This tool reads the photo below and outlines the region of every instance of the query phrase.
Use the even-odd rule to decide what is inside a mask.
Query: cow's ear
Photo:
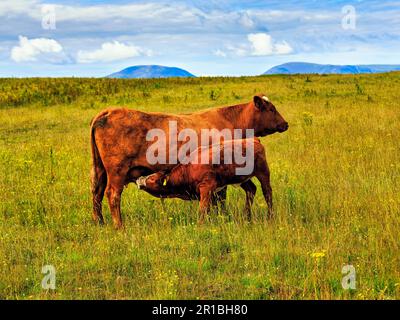
[[[264,99],[263,99],[259,96],[254,96],[253,101],[254,101],[254,105],[259,109],[262,110],[266,110],[266,104]]]

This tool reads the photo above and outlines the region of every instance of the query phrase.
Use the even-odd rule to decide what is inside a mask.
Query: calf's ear
[[[158,180],[159,185],[166,186],[166,185],[168,181],[169,177],[166,173],[165,171],[160,171],[161,175]]]
[[[165,186],[166,186],[169,179],[169,176],[164,176],[162,179],[162,185]]]
[[[254,96],[253,100],[254,104],[256,107],[257,108],[261,110],[266,110],[266,106],[267,107],[264,99],[263,99],[259,96]]]

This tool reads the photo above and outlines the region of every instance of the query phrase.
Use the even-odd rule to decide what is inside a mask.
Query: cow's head
[[[254,116],[254,128],[256,136],[264,136],[278,132],[283,132],[287,130],[289,125],[276,109],[275,107],[266,95],[262,94],[254,96],[252,103],[253,112]]]
[[[139,189],[142,189],[150,193],[155,194],[160,194],[160,195],[166,192],[167,188],[168,177],[166,173],[164,171],[160,171],[150,175],[146,176],[139,177],[136,181],[136,183]]]

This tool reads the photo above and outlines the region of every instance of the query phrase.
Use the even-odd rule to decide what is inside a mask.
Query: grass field
[[[148,80],[74,79],[0,79],[0,299],[324,299],[400,299],[400,73],[357,76],[282,76]],[[230,187],[228,195],[228,215],[213,213],[209,222],[202,226],[197,225],[197,203],[168,199],[166,212],[162,210],[160,202],[131,185],[123,193],[122,210],[126,228],[123,232],[113,230],[106,200],[103,205],[107,223],[105,227],[94,226],[91,221],[89,121],[98,111],[110,105],[125,106],[141,110],[178,113],[249,101],[259,91],[267,94],[290,124],[288,132],[263,138],[272,175],[276,221],[265,221],[266,207],[259,189],[255,201],[253,222],[249,224],[243,219],[244,191]],[[41,286],[43,265],[53,265],[56,269],[56,290],[44,290]],[[353,265],[356,271],[356,290],[344,290],[341,284],[344,265]]]

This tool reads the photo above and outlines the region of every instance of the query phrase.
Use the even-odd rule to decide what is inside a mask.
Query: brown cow
[[[251,180],[252,177],[257,177],[261,184],[263,194],[268,206],[268,216],[272,217],[272,190],[270,184],[270,174],[266,159],[265,151],[263,146],[258,138],[244,139],[222,142],[216,151],[212,149],[216,145],[198,148],[194,153],[199,154],[204,151],[208,156],[208,163],[201,163],[198,161],[186,164],[178,164],[168,173],[161,171],[145,177],[141,177],[136,180],[138,188],[143,190],[157,197],[164,198],[178,198],[187,200],[200,199],[200,222],[203,222],[205,213],[209,211],[212,194],[218,190],[224,188],[229,185],[240,185],[246,193],[246,211],[249,221],[251,217],[251,207],[256,191],[256,187]],[[243,163],[239,165],[233,158],[235,148],[245,154],[249,153],[250,157],[247,159],[252,162],[252,169],[246,174],[237,174],[237,168],[243,167]],[[220,152],[218,164],[213,163],[213,158],[216,152]],[[247,143],[253,143],[252,152],[249,152]],[[229,161],[225,161],[228,154]]]
[[[121,194],[125,185],[131,182],[135,182],[138,177],[163,170],[171,170],[177,163],[162,163],[150,164],[145,154],[154,141],[146,141],[147,132],[155,128],[161,128],[168,136],[170,121],[176,121],[178,131],[188,127],[198,134],[204,128],[233,131],[235,129],[254,129],[254,136],[264,136],[278,132],[285,132],[288,128],[288,124],[283,118],[264,94],[254,96],[252,101],[248,103],[212,109],[194,113],[177,115],[158,113],[150,113],[126,109],[107,109],[99,113],[91,122],[91,139],[92,159],[91,186],[93,197],[93,220],[103,224],[102,207],[102,200],[105,192],[107,196],[114,225],[117,229],[122,226],[120,204]],[[177,141],[178,149],[183,142]],[[170,154],[166,145],[166,155]]]

